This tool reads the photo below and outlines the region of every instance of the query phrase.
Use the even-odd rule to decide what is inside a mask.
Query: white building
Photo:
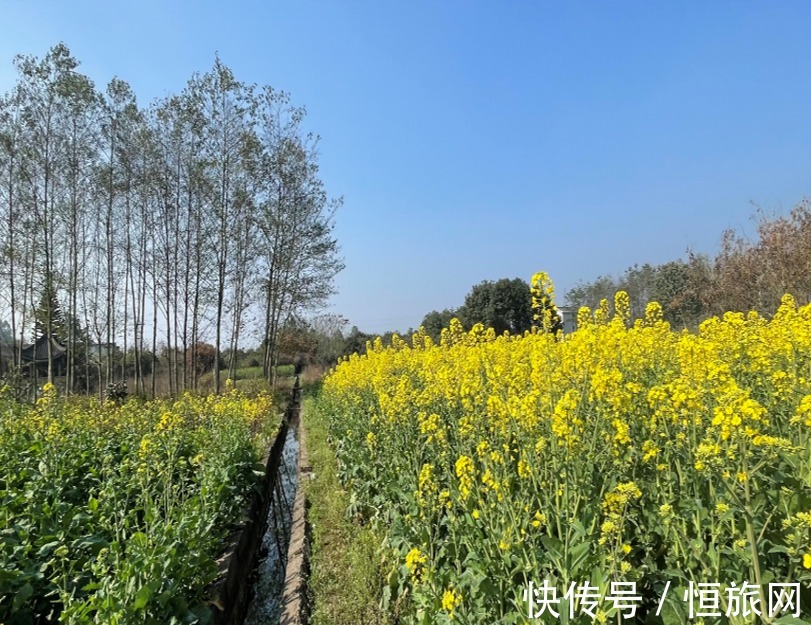
[[[569,334],[573,332],[577,329],[577,316],[578,308],[574,306],[559,306],[557,308],[558,314],[561,320],[564,334]]]

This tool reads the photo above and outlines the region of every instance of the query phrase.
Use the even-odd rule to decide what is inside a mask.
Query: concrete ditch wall
[[[285,412],[284,418],[268,454],[265,464],[265,475],[261,482],[259,492],[255,493],[249,510],[248,520],[230,540],[224,553],[218,561],[221,573],[212,591],[214,598],[211,603],[217,625],[242,625],[248,609],[252,579],[266,530],[268,513],[278,478],[284,444],[289,428],[298,426],[300,394],[297,381]]]
[[[307,597],[307,583],[309,576],[309,567],[310,527],[307,517],[307,507],[305,482],[313,474],[307,455],[305,430],[297,423],[299,438],[299,446],[297,468],[297,487],[292,516],[291,534],[287,557],[287,565],[285,577],[280,625],[306,625],[309,620],[309,603]]]

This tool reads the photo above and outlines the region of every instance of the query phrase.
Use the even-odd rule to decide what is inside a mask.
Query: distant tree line
[[[435,341],[439,340],[442,329],[448,327],[451,319],[457,318],[468,331],[472,326],[478,323],[494,328],[495,332],[500,335],[506,331],[512,334],[521,333],[532,328],[533,316],[531,301],[530,286],[526,281],[519,278],[509,279],[505,278],[495,281],[486,280],[472,287],[459,308],[430,311],[423,319],[421,325]]]
[[[429,336],[437,343],[440,339],[442,329],[448,327],[451,319],[455,318],[460,321],[464,329],[469,330],[475,325],[481,323],[487,328],[493,328],[497,336],[507,332],[511,334],[521,334],[529,330],[535,325],[540,325],[535,318],[531,285],[520,278],[509,279],[504,278],[494,281],[486,280],[472,287],[461,306],[455,309],[445,309],[441,311],[431,311],[423,319],[421,325]],[[556,310],[548,300],[539,301],[539,309],[550,309],[552,324],[551,331],[558,331],[561,321]]]
[[[500,334],[506,331],[512,334],[520,334],[538,324],[534,317],[532,290],[526,281],[517,278],[482,282],[474,286],[465,298],[464,304],[457,309],[429,312],[421,324],[425,332],[436,343],[440,343],[442,330],[448,327],[452,318],[458,318],[465,330],[469,330],[476,324],[480,323]],[[366,352],[367,344],[373,342],[379,337],[384,345],[390,345],[395,334],[408,341],[415,331],[412,327],[403,333],[392,330],[380,334],[366,333],[354,325],[347,331],[348,321],[340,315],[324,314],[307,319],[292,317],[281,329],[279,335],[280,364],[293,364],[299,362],[329,367],[342,357]],[[553,331],[559,329],[560,321],[555,312],[552,316]],[[549,307],[548,301],[540,301],[540,309]]]
[[[277,344],[279,365],[314,365],[325,368],[334,365],[338,359],[356,352],[365,353],[366,342],[374,340],[377,336],[364,333],[354,326],[347,330],[348,321],[339,314],[327,313],[307,318],[296,316],[289,318],[279,330]],[[259,366],[257,351],[247,351],[242,354],[241,361],[247,366]],[[387,332],[384,338],[389,342],[394,332]]]
[[[333,230],[335,212],[341,201],[329,198],[318,172],[317,137],[303,130],[304,109],[291,104],[289,95],[269,87],[243,83],[217,58],[209,72],[193,75],[182,90],[141,108],[129,84],[115,77],[102,93],[84,73],[66,46],[59,44],[42,57],[18,56],[14,62],[18,77],[15,85],[0,97],[0,323],[12,340],[0,346],[13,354],[6,361],[19,366],[22,346],[38,334],[59,335],[68,348],[67,388],[90,390],[91,364],[87,357],[91,344],[115,345],[126,357],[105,359],[101,383],[125,377],[129,361],[138,392],[155,391],[155,370],[149,364],[161,345],[168,359],[169,393],[196,386],[201,363],[212,354],[201,352],[201,344],[213,344],[214,390],[221,388],[221,369],[234,373],[239,346],[249,339],[263,344],[262,368],[271,379],[280,355],[279,332],[293,317],[322,306],[334,291],[334,277],[343,268]]]
[[[685,259],[677,259],[658,265],[634,265],[618,277],[603,275],[590,282],[581,282],[566,293],[566,300],[569,305],[595,308],[603,298],[611,303],[617,290],[627,291],[631,301],[633,319],[643,317],[646,304],[655,300],[662,305],[665,319],[678,328],[694,328],[704,319],[730,311],[754,311],[767,316],[775,312],[783,295],[790,292],[800,305],[811,302],[811,201],[805,199],[786,215],[769,217],[761,210],[756,211],[757,235],[753,241],[730,229],[723,233],[718,253],[713,257],[688,251]]]
[[[576,307],[587,306],[594,311],[604,298],[613,307],[615,292],[622,290],[629,294],[632,319],[644,317],[647,304],[655,300],[662,305],[665,319],[677,328],[695,328],[703,319],[729,311],[756,311],[766,316],[775,312],[784,293],[791,293],[799,304],[811,302],[811,201],[805,199],[787,215],[770,217],[760,210],[756,212],[757,238],[750,240],[732,230],[723,232],[718,253],[713,257],[688,251],[685,259],[677,259],[658,265],[647,264],[631,266],[618,277],[603,275],[590,282],[580,282],[565,294],[566,305]],[[467,331],[478,322],[492,328],[498,333],[520,334],[534,325],[530,285],[522,279],[503,279],[494,281],[486,280],[472,287],[461,307],[430,311],[420,325],[435,342],[439,342],[442,330],[456,317]],[[324,364],[339,356],[365,352],[367,343],[378,337],[354,327],[347,333],[336,330],[330,334],[328,355]],[[312,331],[309,335],[311,355],[325,335]],[[397,332],[389,331],[380,335],[384,345],[389,345]],[[559,328],[560,319],[555,317],[552,324]],[[403,336],[409,337],[415,330],[409,329]]]
[[[605,298],[612,307],[616,291],[624,290],[630,295],[632,319],[644,317],[646,305],[655,300],[662,305],[665,319],[677,328],[695,328],[703,319],[729,311],[756,311],[765,316],[774,314],[784,293],[791,293],[799,305],[811,302],[811,200],[805,199],[786,215],[769,217],[761,210],[756,210],[757,236],[753,241],[730,229],[722,234],[718,253],[713,257],[688,250],[685,259],[677,259],[658,265],[647,264],[630,266],[621,276],[602,275],[589,282],[580,282],[566,293],[565,302],[570,306],[596,309]],[[528,330],[533,324],[529,284],[518,278],[482,282],[472,288],[459,308],[430,311],[420,323],[432,338],[438,340],[442,329],[448,327],[451,319],[458,318],[466,329],[477,323],[494,328],[499,335],[505,331],[515,334]],[[363,334],[354,343],[373,337]]]

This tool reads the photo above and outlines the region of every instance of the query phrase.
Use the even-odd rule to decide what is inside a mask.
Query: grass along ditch
[[[339,482],[337,461],[328,432],[329,417],[316,395],[305,397],[302,405],[301,422],[306,434],[309,461],[312,469],[312,478],[304,482],[308,505],[308,519],[312,536],[308,595],[311,625],[392,625],[397,622],[398,609],[383,610],[380,606],[383,599],[383,563],[380,556],[381,537],[368,526],[361,526],[347,516],[351,497]]]

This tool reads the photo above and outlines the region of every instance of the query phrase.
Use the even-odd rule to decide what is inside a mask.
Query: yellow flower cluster
[[[469,456],[461,455],[455,463],[455,469],[456,475],[459,480],[459,486],[458,486],[460,494],[463,499],[467,498],[473,485],[475,468],[472,460]]]
[[[421,576],[428,559],[418,548],[412,548],[408,553],[405,560],[406,566],[411,574],[418,580]]]
[[[447,612],[451,621],[454,617],[454,611],[462,602],[462,595],[457,591],[453,589],[448,589],[444,591],[442,599],[442,609]]]

